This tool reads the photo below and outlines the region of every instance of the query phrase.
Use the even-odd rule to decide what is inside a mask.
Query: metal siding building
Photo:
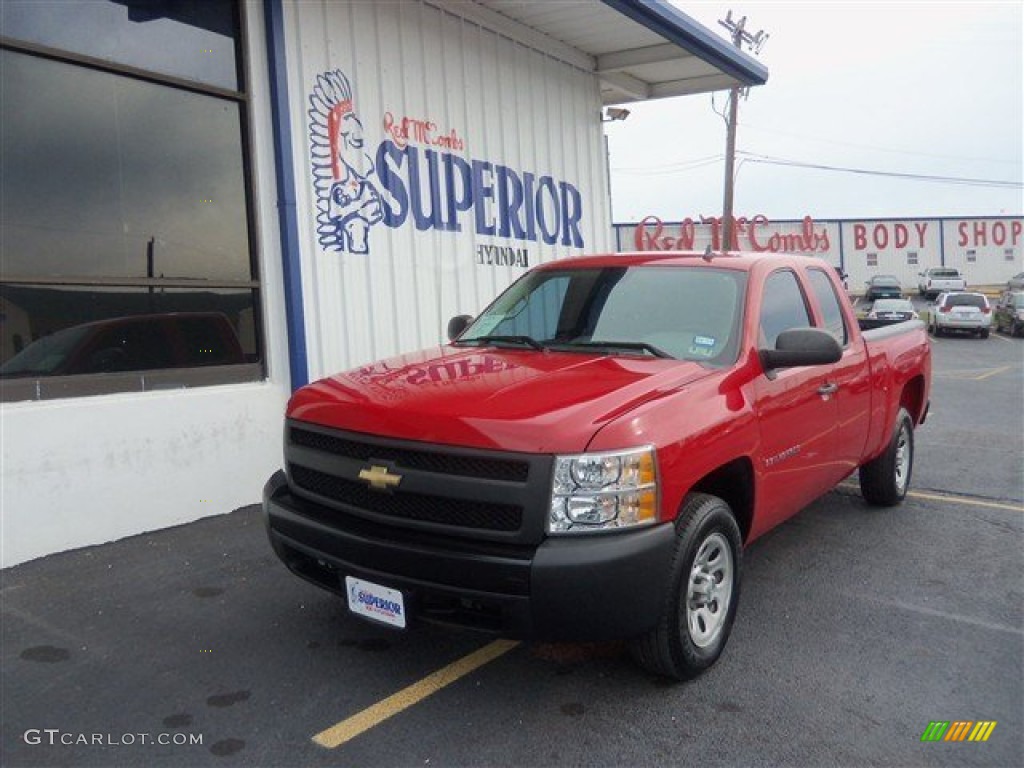
[[[290,111],[294,163],[297,172],[299,235],[310,377],[314,378],[386,356],[441,342],[448,318],[463,311],[475,313],[524,270],[520,266],[487,264],[482,246],[510,247],[525,253],[529,264],[609,248],[608,187],[604,162],[598,84],[592,74],[426,3],[330,3],[287,5],[284,22],[291,31],[289,90],[293,101],[309,107]],[[311,151],[323,110],[330,109],[317,89],[326,73],[346,78],[363,129],[365,165],[373,165],[383,207],[389,205],[377,148],[387,146],[400,151],[388,155],[394,186],[411,199],[389,203],[405,217],[398,226],[368,225],[366,253],[326,247],[317,234],[318,192],[312,182]],[[579,191],[579,239],[565,243],[560,206],[575,202],[537,191],[533,239],[500,236],[499,193],[494,168],[508,168],[522,185],[525,174]],[[474,195],[473,210],[460,210],[469,196],[457,166],[442,162],[451,155],[489,165],[472,181],[491,182],[491,196]],[[413,198],[419,198],[428,229],[418,226]],[[553,243],[543,242],[541,221],[558,236]],[[404,123],[410,136],[396,140],[386,129],[400,134]],[[438,146],[438,142],[462,145],[461,153]],[[478,217],[495,233],[481,234]],[[456,209],[455,221],[447,221],[449,208]],[[522,220],[529,200],[518,208]]]
[[[230,318],[245,358],[207,367],[94,369],[82,374],[2,377],[2,562],[5,567],[43,555],[223,513],[259,500],[263,481],[281,464],[281,422],[291,389],[322,375],[441,342],[449,315],[478,311],[530,264],[612,247],[607,164],[601,106],[765,82],[765,68],[661,0],[345,2],[331,0],[146,4],[6,0],[0,7],[0,53],[4,58],[4,206],[4,250],[0,290],[2,363],[61,331],[109,330],[159,304],[172,321],[209,303]],[[211,280],[204,270],[217,256],[194,246],[182,260],[196,275],[170,263],[176,241],[155,231],[176,214],[177,238],[200,246],[209,226],[239,232],[238,275]],[[108,218],[63,216],[69,237],[32,216],[70,182],[83,188],[61,204],[73,213],[102,186]],[[74,242],[77,261],[42,268],[42,261],[6,249],[17,235],[48,257],[69,252],[49,243]],[[222,162],[237,170],[231,218],[212,186]],[[90,87],[57,100],[46,95],[73,77]],[[89,132],[105,153],[88,155],[68,142]],[[37,151],[39,133],[62,152],[60,163]],[[88,244],[104,226],[118,254]],[[218,115],[218,131],[184,111]],[[89,155],[102,167],[70,164]],[[66,182],[43,190],[37,178]],[[222,69],[214,80],[202,80],[214,64]]]

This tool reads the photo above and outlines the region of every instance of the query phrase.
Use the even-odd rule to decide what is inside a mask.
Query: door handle
[[[819,387],[817,391],[819,395],[826,397],[831,395],[838,391],[839,387],[837,383],[826,383]]]

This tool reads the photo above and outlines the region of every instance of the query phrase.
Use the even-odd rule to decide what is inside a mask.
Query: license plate
[[[406,615],[402,592],[346,575],[346,588],[349,610],[354,613],[373,620],[403,629],[406,627]]]

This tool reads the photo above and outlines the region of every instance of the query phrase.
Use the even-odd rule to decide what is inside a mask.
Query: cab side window
[[[778,335],[784,331],[799,328],[808,328],[812,326],[811,318],[803,292],[794,273],[788,270],[782,270],[771,274],[765,282],[760,319],[760,343],[763,348],[774,349]]]
[[[848,332],[838,298],[833,285],[824,271],[817,269],[809,269],[807,273],[814,294],[822,311],[823,317],[823,329],[835,337],[841,346],[845,347],[848,342]]]

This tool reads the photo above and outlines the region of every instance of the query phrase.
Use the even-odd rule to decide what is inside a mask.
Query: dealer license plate
[[[346,575],[346,588],[349,610],[358,615],[399,628],[406,628],[406,614],[402,592]]]

